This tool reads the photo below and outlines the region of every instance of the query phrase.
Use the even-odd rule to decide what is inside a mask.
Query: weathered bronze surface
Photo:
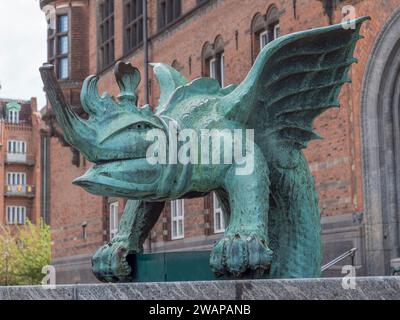
[[[167,64],[153,64],[161,89],[161,97],[155,114],[148,105],[138,109],[135,91],[140,81],[139,71],[130,65],[119,62],[114,69],[120,92],[117,100],[106,94],[100,96],[97,90],[97,77],[91,76],[84,82],[81,98],[83,107],[89,116],[87,121],[76,115],[66,102],[50,65],[42,66],[41,71],[46,90],[59,122],[64,131],[65,139],[96,165],[74,183],[97,195],[124,197],[129,199],[123,215],[118,234],[111,242],[98,250],[93,257],[93,271],[101,281],[132,281],[131,255],[142,252],[142,245],[163,209],[166,201],[203,195],[215,191],[225,213],[227,226],[224,236],[213,248],[210,259],[211,270],[217,274],[240,277],[250,272],[269,273],[270,278],[316,277],[320,275],[321,253],[320,228],[320,216],[313,179],[302,151],[310,140],[321,138],[313,131],[313,121],[326,109],[339,106],[338,97],[342,85],[349,81],[348,70],[356,60],[353,56],[361,25],[368,18],[364,17],[354,21],[355,29],[345,29],[341,24],[285,35],[270,43],[262,50],[245,80],[240,85],[221,88],[216,79],[200,78],[190,82]],[[147,133],[155,128],[167,133],[170,123],[175,123],[178,132],[193,128],[198,134],[202,129],[237,130],[254,129],[254,169],[250,174],[238,175],[239,164],[150,164],[145,155],[152,143],[146,139]],[[167,138],[166,145],[176,144],[180,146],[185,142]],[[243,140],[242,147],[246,148],[249,141]]]

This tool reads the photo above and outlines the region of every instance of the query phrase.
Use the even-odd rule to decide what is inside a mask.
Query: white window
[[[225,226],[224,215],[222,209],[222,208],[215,193],[213,193],[213,206],[214,226],[214,232],[216,233],[220,233],[225,231]]]
[[[276,39],[280,37],[280,25],[278,24],[277,23],[274,27],[274,39]]]
[[[220,79],[221,87],[224,87],[224,77],[225,79],[224,71],[225,73],[224,64],[224,53],[222,53],[220,57],[220,75],[221,73]]]
[[[260,34],[260,47],[261,49],[265,47],[268,43],[269,42],[268,39],[268,31],[265,31]]]
[[[7,206],[7,224],[19,224],[21,225],[26,223],[26,207],[20,206]]]
[[[26,152],[26,143],[25,141],[9,140],[8,143],[8,153],[12,153],[25,154]]]
[[[267,30],[261,33],[260,34],[259,38],[260,44],[260,49],[264,48],[268,43],[280,37],[280,27],[279,22],[278,24],[270,25]]]
[[[118,231],[119,219],[118,210],[119,212],[119,204],[118,202],[114,202],[110,204],[110,240],[114,238]]]
[[[224,53],[220,53],[216,58],[212,58],[209,63],[209,71],[210,77],[215,79],[219,81],[221,87],[224,87],[224,80],[225,76],[224,74],[225,70],[224,65]]]
[[[8,111],[8,122],[13,123],[19,123],[19,111],[15,109],[12,109]]]
[[[171,236],[172,240],[185,238],[184,237],[184,201],[185,200],[181,199],[179,200],[171,201],[171,230],[172,228]]]
[[[8,172],[7,175],[7,185],[14,186],[18,186],[18,185],[22,186],[26,186],[26,173],[18,172]]]
[[[217,77],[217,60],[214,58],[210,60],[210,77],[216,79]]]

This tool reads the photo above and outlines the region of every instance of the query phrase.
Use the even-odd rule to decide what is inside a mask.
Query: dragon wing
[[[225,97],[222,105],[226,107],[228,119],[245,124],[247,128],[255,129],[255,140],[273,142],[285,148],[300,150],[307,147],[309,140],[321,138],[314,132],[313,123],[316,117],[326,110],[332,107],[339,107],[338,95],[343,84],[350,81],[348,74],[350,66],[358,60],[353,57],[354,51],[357,41],[362,38],[359,33],[362,23],[370,17],[363,17],[350,22],[354,24],[355,29],[346,29],[340,24],[291,34],[281,37],[267,45],[260,53],[246,79],[231,93]]]

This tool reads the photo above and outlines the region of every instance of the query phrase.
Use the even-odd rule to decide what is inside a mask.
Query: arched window
[[[259,13],[254,16],[251,27],[253,40],[252,42],[253,60],[255,59],[263,47],[280,36],[279,12],[275,5],[272,5],[268,10],[265,16]]]
[[[223,38],[219,35],[215,40],[213,44],[207,42],[203,47],[202,57],[203,65],[203,72],[204,76],[210,77],[215,79],[219,81],[221,87],[225,87],[225,61],[224,48],[225,44]]]

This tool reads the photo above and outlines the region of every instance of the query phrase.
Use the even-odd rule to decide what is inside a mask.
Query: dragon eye
[[[131,130],[137,130],[150,129],[152,127],[149,123],[143,122],[138,122],[140,123],[136,123],[131,125],[126,129]]]

